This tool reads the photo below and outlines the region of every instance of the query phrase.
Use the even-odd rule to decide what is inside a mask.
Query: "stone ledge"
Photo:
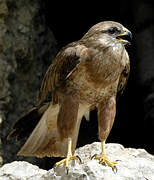
[[[115,160],[119,160],[117,166],[118,171],[115,174],[110,167],[100,165],[96,160],[91,160],[90,157],[95,154],[99,154],[100,152],[101,144],[98,142],[96,142],[91,144],[87,145],[76,150],[76,154],[80,156],[84,164],[79,164],[77,161],[70,163],[69,173],[68,176],[65,172],[65,168],[62,166],[52,169],[48,171],[40,169],[38,167],[31,164],[27,162],[21,161],[17,161],[4,165],[0,170],[0,180],[26,180],[24,179],[33,180],[73,180],[154,180],[154,157],[148,153],[143,149],[124,148],[121,144],[106,144],[106,148],[108,156],[111,161]]]

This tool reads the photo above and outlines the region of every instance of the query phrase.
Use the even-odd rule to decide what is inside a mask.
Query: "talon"
[[[91,158],[91,160],[97,156],[97,154],[94,154]]]
[[[114,167],[112,169],[115,174],[116,174],[118,170],[116,166],[114,164]]]
[[[82,165],[82,160],[81,159],[77,154],[76,157],[80,162]]]
[[[117,164],[117,161],[110,162],[106,156],[106,155],[101,154],[103,155],[95,155],[97,154],[93,155],[91,159],[93,158],[100,161],[98,162],[103,165],[111,167],[114,172],[116,173],[117,171],[117,167],[114,165]]]
[[[54,168],[57,167],[62,164],[65,164],[66,174],[68,174],[69,170],[68,165],[69,167],[69,162],[72,160],[80,160],[78,161],[82,162],[80,157],[76,155],[72,156],[70,156],[69,158],[69,156],[66,158],[58,162],[54,165]]]
[[[69,168],[67,167],[66,167],[66,172],[67,176],[69,172]]]

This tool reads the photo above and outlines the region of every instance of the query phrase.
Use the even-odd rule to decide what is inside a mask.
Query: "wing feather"
[[[122,72],[120,77],[117,91],[118,93],[118,97],[122,94],[125,88],[129,77],[130,67],[130,63],[128,62],[125,66],[124,70]]]
[[[54,61],[49,67],[42,82],[38,99],[38,103],[37,104],[39,105],[46,100],[47,97],[52,95],[52,102],[54,102],[56,103],[57,98],[55,93],[58,87],[59,88],[63,86],[61,85],[64,85],[68,77],[70,77],[72,73],[76,70],[78,65],[80,65],[80,63],[87,60],[87,61],[91,60],[96,53],[97,53],[96,50],[95,50],[91,48],[87,48],[85,44],[84,46],[82,41],[81,45],[79,40],[78,42],[74,42],[68,45],[61,50],[56,57]]]
[[[71,43],[60,51],[56,57],[54,61],[49,67],[46,73],[42,82],[38,99],[38,101],[37,105],[39,105],[47,99],[49,95],[51,96],[52,94],[52,100],[54,101],[56,95],[55,94],[56,89],[62,86],[65,82],[68,75],[76,66],[76,65],[80,63],[80,57],[76,52],[79,45],[75,43]]]

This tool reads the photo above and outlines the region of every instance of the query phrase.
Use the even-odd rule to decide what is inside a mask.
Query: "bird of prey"
[[[106,154],[105,147],[105,143],[114,122],[116,111],[116,99],[117,93],[123,91],[129,75],[130,67],[129,57],[124,45],[129,44],[129,40],[132,36],[131,32],[119,23],[111,21],[103,21],[93,26],[89,30],[81,39],[66,46],[58,53],[55,59],[48,69],[41,84],[40,92],[36,106],[32,109],[23,117],[15,123],[11,132],[8,137],[8,139],[14,137],[18,140],[29,135],[29,138],[19,152],[18,155],[44,157],[44,156],[55,157],[66,157],[55,165],[57,166],[64,163],[67,170],[70,160],[75,160],[79,158],[74,153],[77,141],[80,124],[83,116],[89,119],[89,112],[93,109],[97,108],[98,116],[98,132],[102,147],[100,155],[95,155],[95,159],[99,160],[99,163],[109,165],[114,171],[116,162],[110,162]],[[50,95],[52,99],[48,100]]]

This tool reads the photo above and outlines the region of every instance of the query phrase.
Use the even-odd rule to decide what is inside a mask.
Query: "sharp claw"
[[[67,167],[66,167],[66,172],[67,176],[69,172],[69,168]]]
[[[96,154],[94,154],[91,158],[91,160],[96,156],[98,155]]]
[[[81,158],[77,155],[76,156],[82,165],[82,161]]]
[[[118,170],[116,166],[114,164],[114,167],[112,169],[115,174],[116,174]]]

